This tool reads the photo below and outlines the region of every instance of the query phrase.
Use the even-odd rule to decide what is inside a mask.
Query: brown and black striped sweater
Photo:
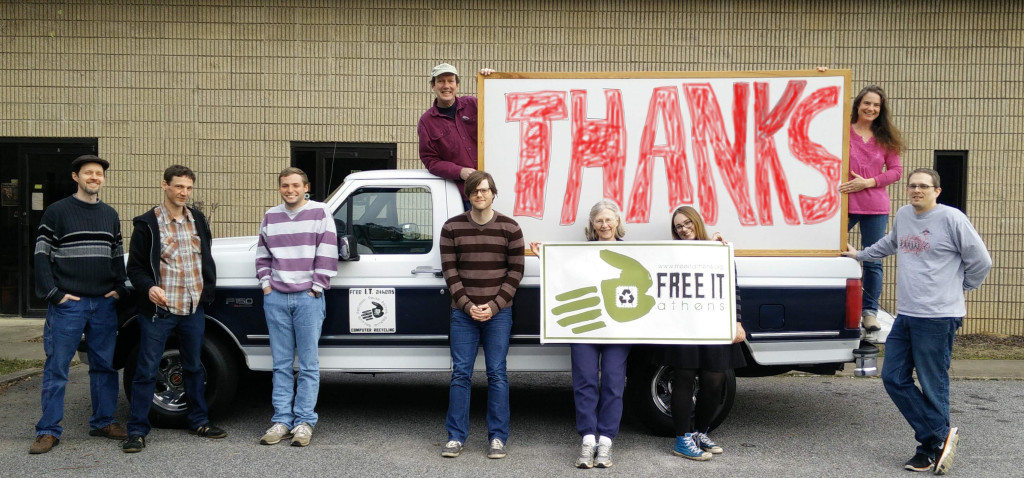
[[[495,211],[490,221],[481,225],[473,222],[468,211],[447,220],[441,229],[440,248],[443,274],[452,296],[452,307],[463,310],[468,314],[471,306],[488,304],[494,314],[510,305],[524,273],[524,239],[519,224],[511,218]]]

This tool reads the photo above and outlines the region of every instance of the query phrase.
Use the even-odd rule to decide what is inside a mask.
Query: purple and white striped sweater
[[[298,211],[288,211],[283,204],[273,207],[267,211],[261,224],[255,266],[261,289],[269,286],[280,292],[291,293],[312,290],[319,292],[330,287],[330,278],[337,274],[338,256],[336,227],[330,212],[322,202],[310,201]]]

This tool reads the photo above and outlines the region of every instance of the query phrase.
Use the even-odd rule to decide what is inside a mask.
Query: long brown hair
[[[675,240],[683,240],[676,230],[674,224],[676,216],[682,214],[693,223],[694,231],[696,240],[709,240],[705,226],[697,210],[690,206],[681,206],[675,209],[671,217],[670,227],[672,236]]]
[[[868,85],[863,88],[854,99],[851,112],[850,125],[854,124],[858,121],[859,115],[859,106],[864,96],[868,93],[874,93],[878,95],[880,99],[879,115],[871,124],[870,128],[875,138],[877,144],[889,151],[899,154],[905,149],[905,145],[902,139],[901,132],[891,122],[887,96],[882,88],[876,85]]]

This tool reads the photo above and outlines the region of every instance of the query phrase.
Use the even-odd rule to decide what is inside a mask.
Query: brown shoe
[[[122,426],[115,422],[114,422],[104,427],[96,429],[91,429],[88,434],[92,436],[104,437],[119,440],[123,440],[127,439],[127,432]]]
[[[40,454],[49,452],[51,449],[59,444],[59,439],[52,435],[48,434],[42,434],[37,436],[30,448],[29,453],[32,454]]]

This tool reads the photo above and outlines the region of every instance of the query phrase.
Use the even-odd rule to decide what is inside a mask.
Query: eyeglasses
[[[674,228],[677,231],[682,231],[686,229],[693,229],[694,225],[692,221],[688,220],[686,220],[686,221],[680,224],[675,225]]]
[[[925,191],[931,188],[933,188],[936,186],[924,184],[908,184],[907,187],[906,187],[908,191],[920,190]]]
[[[476,195],[485,196],[492,191],[491,190],[486,188],[481,188],[470,192],[470,196],[478,196]]]

